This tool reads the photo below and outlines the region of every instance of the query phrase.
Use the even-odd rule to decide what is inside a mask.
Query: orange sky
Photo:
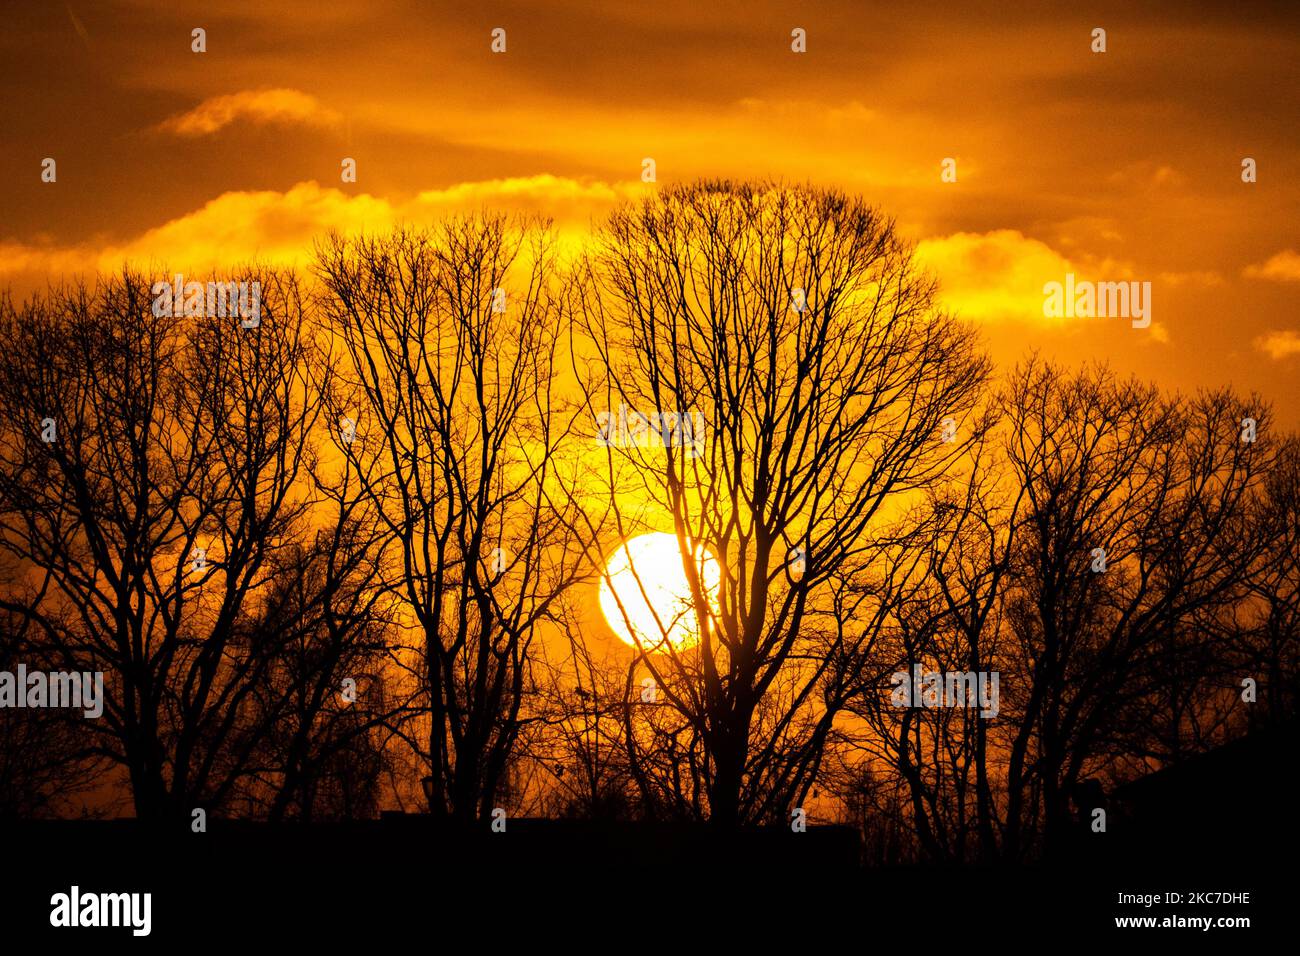
[[[2,49],[0,282],[21,293],[54,277],[134,259],[196,270],[254,255],[297,262],[325,228],[375,228],[488,204],[550,213],[573,238],[613,203],[640,190],[641,159],[654,157],[660,183],[716,175],[810,180],[860,192],[895,217],[942,280],[948,304],[982,325],[996,360],[1008,364],[1030,346],[1067,360],[1095,357],[1176,388],[1224,384],[1262,391],[1288,427],[1300,427],[1299,229],[1300,5],[1186,5],[1137,11],[1128,4],[985,5],[743,2],[493,2],[79,0],[71,3],[23,2],[7,14]],[[1151,281],[1154,322],[1142,331],[1122,319],[1044,319],[1042,286],[1068,272],[1096,281]],[[1242,157],[1257,159],[1259,182],[1241,182]],[[358,182],[340,182],[342,157],[356,158]],[[958,182],[940,182],[942,158],[956,158]],[[1107,53],[1091,53],[1091,30],[1107,29]],[[807,54],[790,52],[794,27],[807,30]],[[194,27],[207,30],[207,53],[190,52]],[[40,182],[44,157],[57,161],[57,183]],[[494,27],[507,30],[507,52],[489,50]]]

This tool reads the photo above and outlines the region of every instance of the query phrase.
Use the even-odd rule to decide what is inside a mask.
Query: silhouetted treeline
[[[276,821],[366,817],[393,806],[469,821],[507,814],[789,825],[794,817],[861,825],[873,859],[1027,860],[1064,846],[1114,785],[1295,715],[1300,598],[1300,443],[1277,430],[1264,400],[1222,389],[1175,396],[1099,367],[1065,368],[1033,356],[998,374],[973,328],[938,307],[935,286],[889,220],[857,198],[813,187],[706,182],[667,189],[614,212],[579,255],[563,259],[547,222],[487,213],[377,236],[322,238],[310,269],[236,268],[221,280],[258,283],[258,321],[158,308],[154,277],[128,269],[0,306],[0,669],[103,671],[106,699],[100,719],[52,711],[0,711],[0,814],[26,817],[100,807],[115,786],[139,818],[188,818],[193,811]],[[603,561],[625,539],[648,530],[676,533],[693,599],[694,645],[615,643],[592,608]],[[998,675],[994,706],[898,706],[896,673]],[[614,441],[606,427],[618,409],[698,421],[701,427]],[[703,574],[706,552],[721,571],[715,592]]]

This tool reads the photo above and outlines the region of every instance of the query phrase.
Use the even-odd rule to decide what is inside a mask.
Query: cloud
[[[1158,278],[1160,285],[1175,288],[1186,286],[1197,288],[1216,288],[1224,286],[1225,282],[1222,276],[1214,270],[1196,270],[1181,272],[1160,272]]]
[[[1257,337],[1254,341],[1255,348],[1266,353],[1276,362],[1292,356],[1300,355],[1300,335],[1292,330],[1282,330],[1280,331],[1271,331],[1262,336]]]
[[[1063,281],[1066,273],[1079,271],[1068,259],[1041,241],[1030,238],[1015,230],[997,230],[986,233],[962,233],[920,241],[916,250],[918,261],[937,275],[941,283],[940,296],[944,305],[967,318],[983,322],[1028,321],[1060,323],[1066,320],[1043,318],[1044,284],[1050,281]]]
[[[331,229],[346,234],[384,232],[400,224],[428,226],[448,216],[498,208],[552,219],[562,252],[574,252],[589,238],[592,226],[619,204],[653,188],[637,182],[619,183],[544,175],[465,182],[404,197],[386,197],[350,192],[313,181],[301,182],[285,191],[231,191],[123,242],[60,247],[51,243],[0,243],[0,275],[19,287],[43,284],[47,278],[83,273],[118,271],[125,261],[147,271],[166,268],[199,274],[254,260],[274,265],[303,267],[309,263],[315,242]],[[1043,285],[1074,273],[1078,280],[1100,277],[1110,281],[1132,278],[1129,266],[1080,254],[1068,257],[1046,243],[1015,230],[998,230],[985,233],[962,232],[921,241],[915,249],[919,263],[939,277],[941,305],[976,322],[1061,327],[1086,320],[1043,316]],[[1161,275],[1168,283],[1213,284],[1219,279],[1213,272]],[[1153,323],[1150,337],[1158,343],[1168,342],[1168,331]]]
[[[347,192],[312,181],[297,184],[286,191],[235,191],[213,198],[200,208],[151,229],[122,244],[59,246],[51,244],[0,243],[0,277],[19,280],[18,285],[79,272],[116,271],[127,261],[145,270],[164,267],[193,271],[218,269],[255,259],[274,265],[302,266],[311,257],[314,242],[332,229],[342,233],[383,232],[399,224],[429,225],[449,215],[472,213],[486,208],[533,214],[552,219],[563,248],[580,241],[589,232],[592,221],[606,215],[614,206],[647,188],[640,184],[613,184],[542,175],[462,183],[443,189],[424,191],[403,201]]]
[[[1130,164],[1122,169],[1111,173],[1107,178],[1108,182],[1118,185],[1126,185],[1143,189],[1164,187],[1181,188],[1187,184],[1187,176],[1169,165],[1158,165],[1149,161],[1143,161],[1138,163]]]
[[[196,137],[210,135],[239,120],[245,120],[260,124],[290,124],[329,127],[337,125],[341,120],[340,114],[324,106],[314,97],[296,89],[277,88],[241,92],[208,98],[189,111],[171,117],[159,124],[158,129],[184,137]]]
[[[1095,321],[1084,316],[1044,316],[1045,285],[1050,282],[1065,284],[1067,274],[1074,274],[1076,285],[1086,282],[1126,282],[1138,280],[1130,263],[1083,254],[1067,257],[1043,241],[1031,238],[1016,230],[1003,229],[982,233],[963,232],[921,241],[916,248],[917,261],[936,275],[940,282],[939,296],[941,305],[967,319],[986,324],[1031,324],[1037,327],[1063,328]],[[1208,273],[1166,274],[1175,281],[1212,285],[1215,277]],[[1162,345],[1170,341],[1169,330],[1155,322],[1149,328],[1149,339]]]
[[[1288,249],[1277,253],[1262,264],[1247,266],[1242,273],[1248,278],[1287,282],[1294,281],[1300,281],[1300,254]]]

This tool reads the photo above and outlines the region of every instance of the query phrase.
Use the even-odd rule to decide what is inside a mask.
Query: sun
[[[677,537],[666,533],[650,533],[631,538],[608,557],[599,590],[600,607],[613,632],[628,645],[649,650],[686,649],[699,641],[699,627]],[[694,556],[705,594],[715,603],[721,575],[719,565],[713,554],[703,547],[695,547]]]

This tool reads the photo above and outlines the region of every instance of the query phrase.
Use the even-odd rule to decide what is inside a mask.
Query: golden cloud
[[[1300,335],[1292,330],[1283,330],[1279,331],[1271,331],[1255,339],[1254,344],[1257,349],[1264,352],[1276,361],[1300,354]]]
[[[1243,274],[1248,278],[1261,279],[1273,281],[1300,281],[1300,254],[1288,249],[1277,253],[1262,264],[1246,266]]]
[[[941,282],[940,295],[942,304],[966,318],[982,322],[1029,321],[1063,324],[1064,319],[1048,319],[1043,316],[1044,284],[1050,281],[1062,281],[1067,273],[1080,271],[1068,259],[1046,244],[1014,230],[998,230],[982,234],[965,232],[921,241],[916,248],[918,261],[937,275]]]
[[[196,137],[210,135],[237,121],[244,120],[260,124],[290,124],[331,127],[342,121],[340,114],[326,107],[310,94],[290,88],[269,89],[245,91],[208,98],[190,110],[167,119],[157,126],[160,130],[184,137]]]
[[[315,241],[332,229],[346,234],[386,231],[399,224],[428,225],[446,216],[499,208],[553,219],[561,244],[576,243],[586,236],[593,222],[645,188],[642,184],[611,184],[540,175],[457,184],[445,189],[424,191],[404,201],[350,193],[312,181],[300,183],[285,191],[242,191],[225,193],[196,210],[151,229],[122,245],[61,247],[48,244],[0,243],[0,277],[42,279],[75,272],[116,271],[125,261],[145,269],[164,267],[189,271],[212,270],[255,259],[273,265],[301,266],[309,259]]]
[[[1174,288],[1185,286],[1196,288],[1216,288],[1224,286],[1225,282],[1222,276],[1214,270],[1195,270],[1180,272],[1161,272],[1158,276],[1161,285]]]
[[[149,272],[164,268],[198,275],[255,260],[274,265],[302,267],[308,263],[316,241],[331,229],[346,234],[384,232],[400,224],[427,226],[447,216],[494,208],[534,214],[553,220],[562,250],[575,252],[593,228],[612,208],[652,187],[639,183],[612,183],[541,175],[462,183],[400,199],[353,193],[308,180],[285,191],[232,191],[211,200],[198,209],[149,230],[123,244],[71,247],[7,244],[0,248],[0,275],[20,286],[62,274],[117,271],[125,262]],[[1043,316],[1044,283],[1061,280],[1072,271],[1081,280],[1085,271],[1123,279],[1131,270],[1115,262],[1067,257],[1047,244],[1011,229],[982,233],[960,233],[921,241],[915,250],[920,264],[939,276],[941,304],[971,320],[988,323],[1017,322],[1062,327],[1073,320]],[[1165,330],[1152,327],[1154,341],[1168,341]]]

